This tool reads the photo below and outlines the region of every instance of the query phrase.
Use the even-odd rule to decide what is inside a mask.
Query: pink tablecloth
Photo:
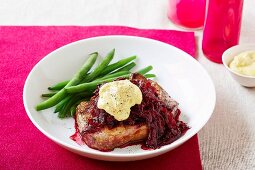
[[[146,160],[133,162],[122,163],[98,161],[79,156],[62,148],[43,135],[31,122],[25,112],[22,99],[22,93],[25,80],[32,67],[41,59],[50,52],[62,46],[71,42],[90,37],[105,35],[133,35],[151,38],[171,44],[181,49],[194,56],[196,51],[194,33],[165,30],[149,30],[115,26],[96,26],[90,27],[70,26],[30,27],[2,26],[0,29],[0,54],[1,58],[0,65],[0,76],[1,80],[0,87],[0,104],[1,114],[0,118],[1,128],[0,134],[1,138],[0,143],[0,169],[145,169],[202,169],[201,166],[197,136],[195,136],[177,149],[158,157]]]

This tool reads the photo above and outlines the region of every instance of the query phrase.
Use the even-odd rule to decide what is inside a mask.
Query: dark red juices
[[[77,124],[75,121],[75,133],[71,136],[69,137],[78,144],[81,145],[85,144],[84,143],[78,129]]]

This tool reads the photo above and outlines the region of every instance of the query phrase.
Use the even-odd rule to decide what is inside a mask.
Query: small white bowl
[[[252,50],[255,51],[255,44],[244,44],[240,45],[237,45],[230,48],[225,51],[222,56],[222,61],[224,65],[230,73],[235,80],[240,84],[243,86],[248,87],[255,87],[255,77],[253,76],[249,76],[240,74],[231,70],[229,67],[230,62],[234,59],[235,56],[243,52]]]

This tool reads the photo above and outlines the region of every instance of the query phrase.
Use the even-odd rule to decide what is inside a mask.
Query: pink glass
[[[203,27],[205,15],[206,1],[207,0],[169,0],[168,17],[173,23],[177,25],[185,28],[194,29],[198,29]]]
[[[207,58],[214,62],[222,63],[222,55],[224,51],[232,46],[237,45],[239,41],[241,24],[242,14],[243,0],[209,0],[206,20],[204,28],[202,44],[203,53],[205,54]]]

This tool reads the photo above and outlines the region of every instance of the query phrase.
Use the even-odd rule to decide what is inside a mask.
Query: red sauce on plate
[[[85,144],[84,143],[78,129],[76,123],[75,124],[75,133],[71,136],[69,137],[78,144],[81,145]]]

